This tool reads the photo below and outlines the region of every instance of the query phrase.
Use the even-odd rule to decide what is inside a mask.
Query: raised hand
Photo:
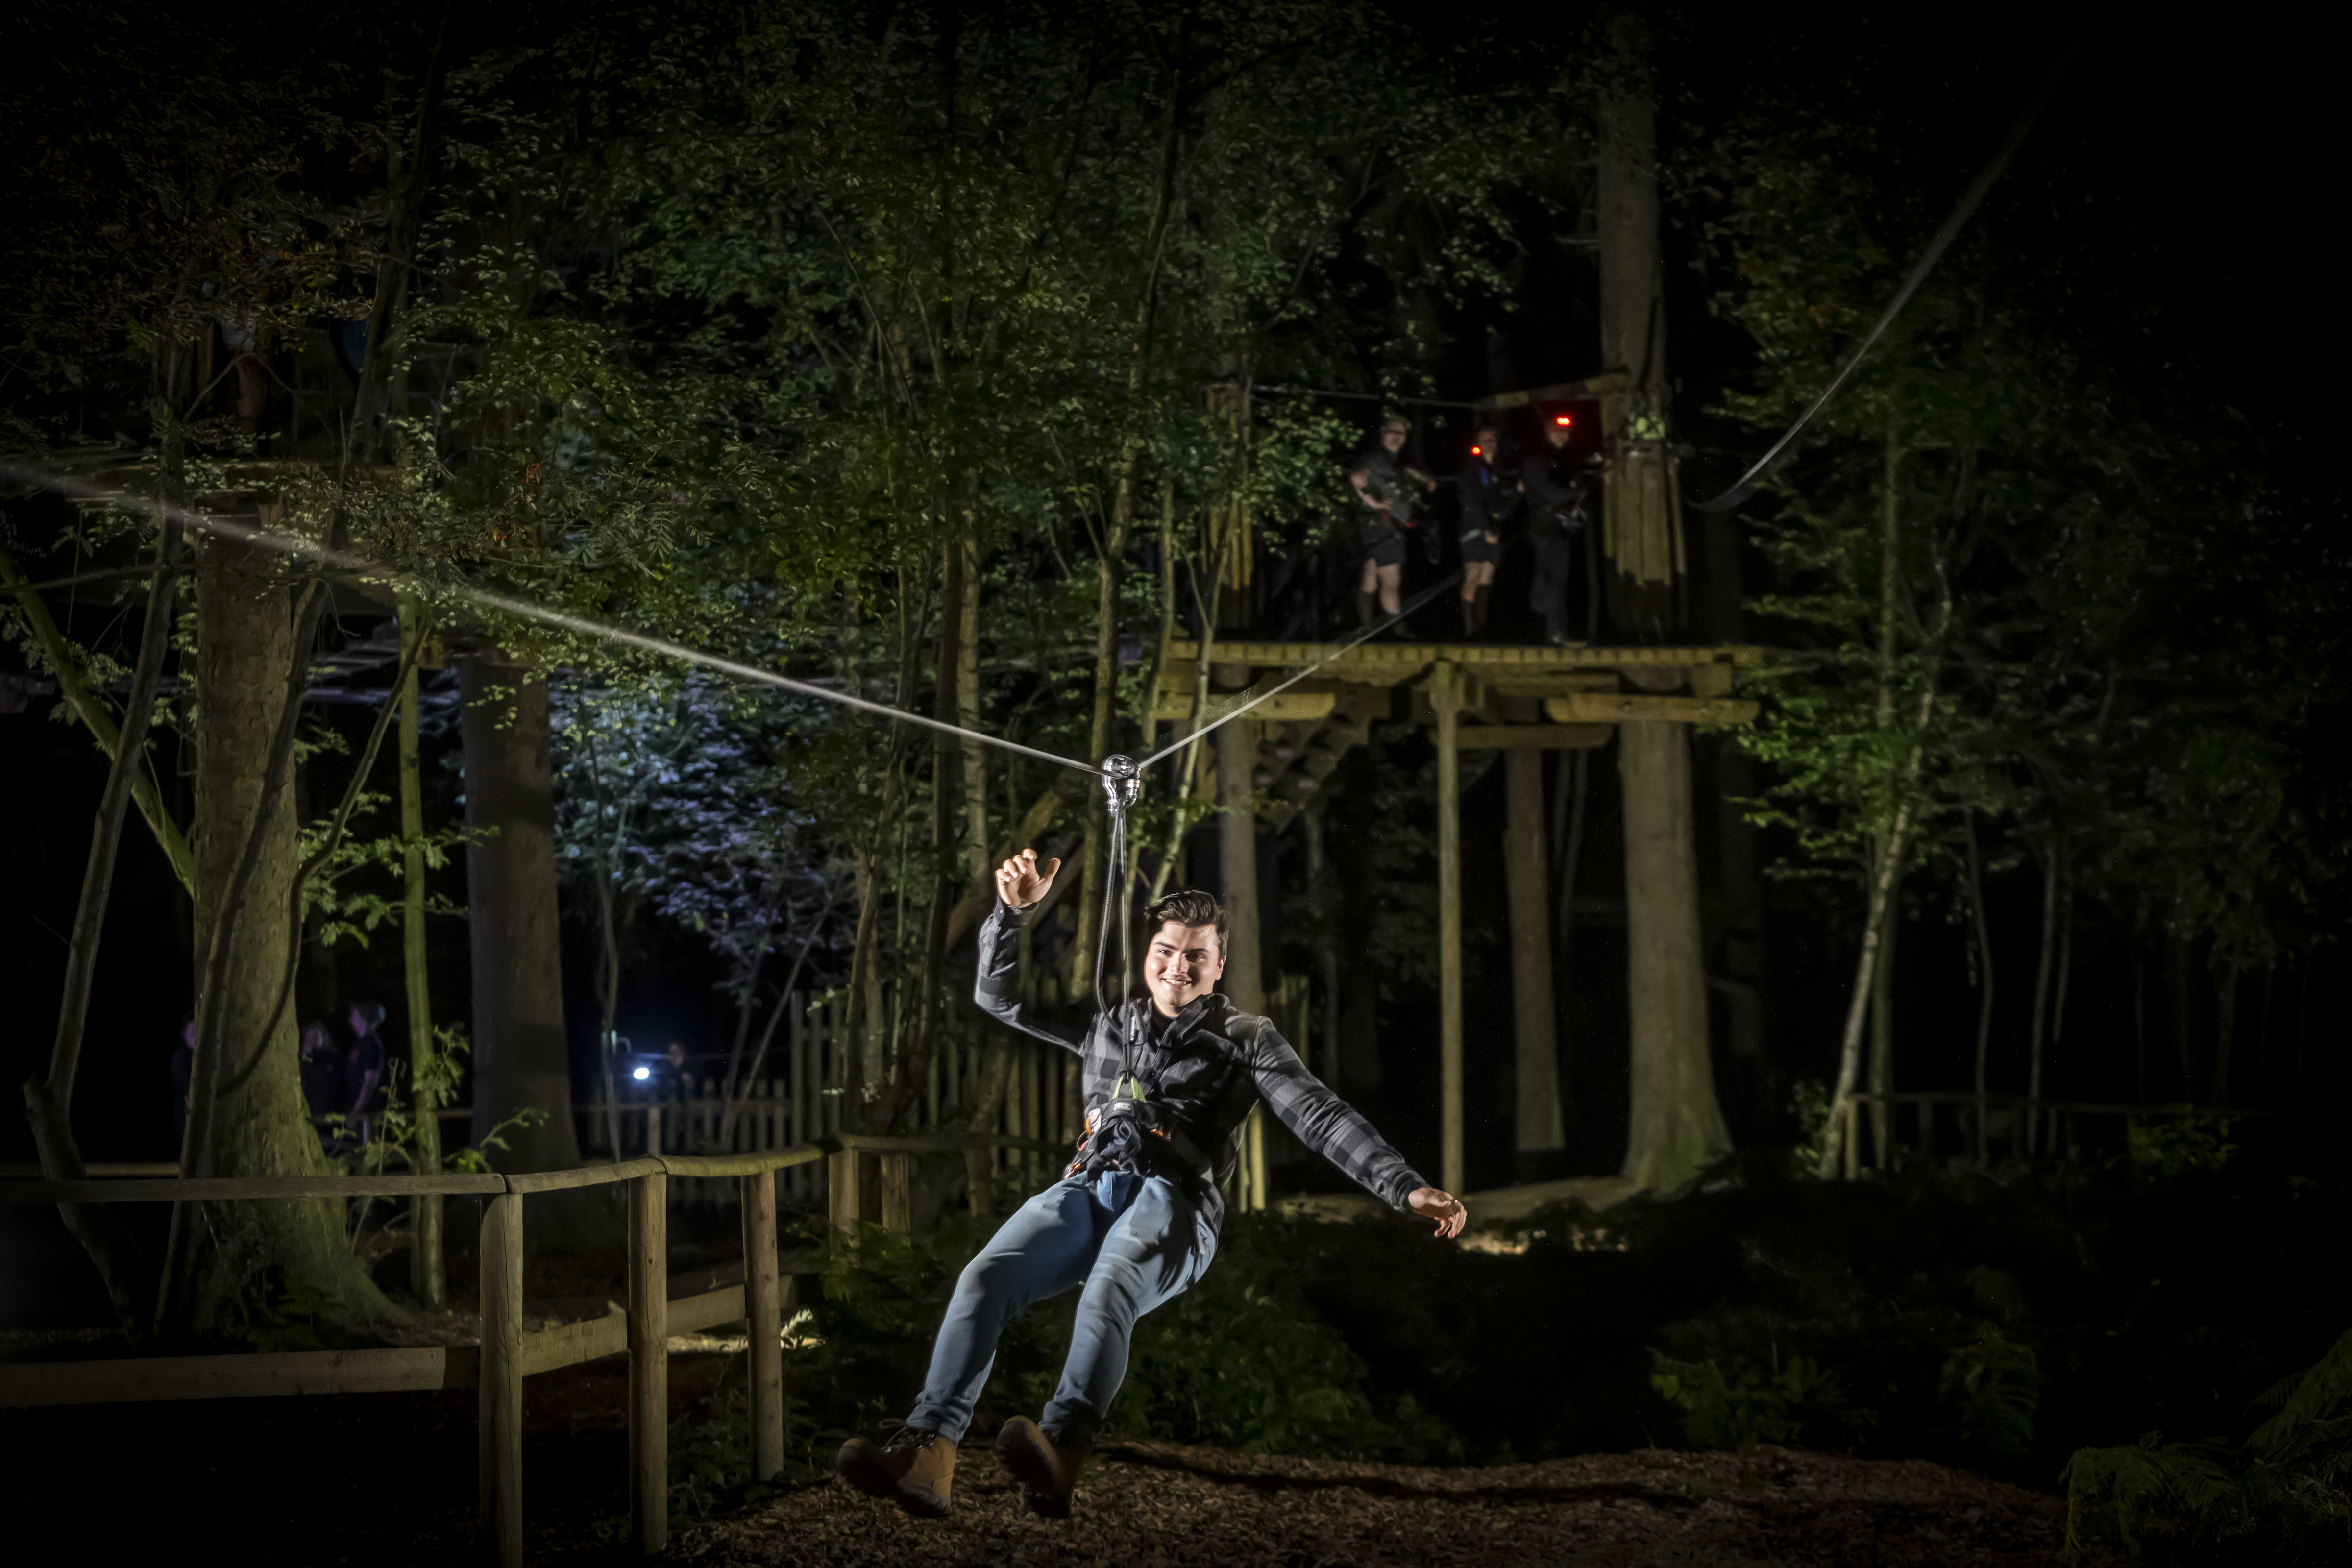
[[[995,873],[996,892],[1003,902],[1016,909],[1026,909],[1045,898],[1063,862],[1058,858],[1050,859],[1041,869],[1034,849],[1024,849],[1002,864]]]
[[[1441,1239],[1459,1236],[1467,1223],[1467,1211],[1464,1205],[1453,1195],[1433,1187],[1423,1186],[1415,1190],[1408,1196],[1408,1206],[1416,1214],[1437,1220],[1435,1235]]]

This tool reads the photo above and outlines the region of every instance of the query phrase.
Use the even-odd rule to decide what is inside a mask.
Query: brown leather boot
[[[1006,1470],[1024,1487],[1028,1508],[1044,1518],[1066,1519],[1070,1513],[1070,1500],[1087,1450],[1085,1446],[1065,1446],[1055,1442],[1037,1425],[1023,1415],[1007,1420],[996,1440],[996,1449]]]
[[[863,1437],[853,1437],[840,1448],[835,1464],[839,1473],[853,1485],[870,1495],[893,1501],[908,1512],[921,1518],[941,1518],[950,1511],[951,1484],[959,1445],[934,1433],[902,1426],[881,1446]]]

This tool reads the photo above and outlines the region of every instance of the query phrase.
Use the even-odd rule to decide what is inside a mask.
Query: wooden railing
[[[1941,1148],[1938,1110],[1950,1108],[1954,1152],[1988,1165],[1995,1143],[2013,1157],[2062,1150],[2070,1155],[2081,1150],[2081,1121],[2111,1119],[2126,1129],[2161,1121],[2232,1120],[2267,1115],[2263,1110],[2177,1104],[2154,1105],[2064,1101],[2018,1095],[1979,1095],[1965,1091],[1886,1093],[1855,1092],[1844,1107],[1842,1138],[1843,1177],[1853,1180],[1862,1169],[1888,1170],[1901,1152],[1933,1160]],[[1906,1144],[1902,1126],[1906,1107],[1911,1111],[1912,1137]],[[1884,1110],[1886,1137],[1877,1137],[1878,1117],[1864,1112]],[[1866,1158],[1861,1132],[1872,1129]]]
[[[753,1479],[771,1479],[783,1466],[782,1331],[784,1307],[778,1261],[778,1174],[824,1163],[830,1222],[837,1241],[854,1242],[861,1221],[860,1158],[877,1158],[883,1225],[906,1227],[911,1155],[985,1148],[1052,1155],[1061,1146],[1021,1138],[840,1136],[781,1149],[725,1156],[656,1155],[560,1172],[496,1174],[99,1179],[0,1183],[0,1204],[229,1201],[447,1195],[478,1197],[484,1204],[479,1246],[480,1345],[142,1358],[0,1365],[0,1407],[171,1399],[394,1392],[473,1387],[478,1391],[478,1513],[483,1537],[505,1568],[522,1563],[521,1470],[522,1382],[527,1376],[625,1351],[628,1354],[629,1490],[634,1542],[647,1556],[662,1552],[667,1542],[667,1342],[670,1336],[742,1320],[748,1325]],[[625,1313],[530,1333],[523,1331],[524,1200],[533,1194],[625,1183],[627,1222]],[[668,1183],[673,1179],[734,1182],[741,1205],[744,1282],[675,1301],[667,1297]]]

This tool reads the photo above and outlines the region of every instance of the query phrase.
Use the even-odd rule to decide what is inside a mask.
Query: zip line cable
[[[439,582],[395,570],[362,555],[165,502],[161,510],[190,528],[358,575],[404,581],[496,613],[628,647],[744,679],[982,743],[1059,767],[1101,775],[1104,768],[804,681],[597,619],[478,586]],[[16,463],[0,461],[0,473],[82,500],[115,500],[110,492]]]
[[[2092,32],[2095,12],[2052,68],[2036,95],[2012,125],[1990,163],[1979,174],[1929,243],[1907,278],[1857,348],[1813,403],[1740,478],[1711,500],[1695,503],[1695,510],[1706,512],[1726,511],[1743,503],[1755,493],[1753,481],[1773,466],[1796,437],[1845,384],[1928,275],[2016,154]]]
[[[1134,765],[1144,770],[1242,715],[1372,637],[1400,623],[1415,611],[1460,582],[1463,574],[1458,571],[1417,595],[1392,616],[1360,629],[1353,637],[1328,646],[1311,660],[1294,667],[1277,684],[1255,695],[1245,692],[1234,700],[1237,705],[1220,712],[1181,738]]]

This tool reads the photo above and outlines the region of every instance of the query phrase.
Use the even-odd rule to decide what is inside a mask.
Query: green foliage
[[[1783,1357],[1768,1334],[1769,1361],[1735,1351],[1696,1362],[1678,1361],[1654,1350],[1652,1384],[1658,1393],[1685,1412],[1685,1433],[1691,1444],[1703,1448],[1738,1448],[1760,1443],[1847,1447],[1878,1424],[1876,1413],[1848,1399],[1842,1377],[1799,1352]]]
[[[1229,1217],[1219,1256],[1200,1284],[1142,1321],[1135,1333],[1127,1380],[1107,1419],[1105,1433],[1220,1445],[1244,1451],[1457,1462],[1462,1452],[1460,1436],[1408,1394],[1372,1392],[1365,1364],[1337,1329],[1307,1301],[1296,1264],[1298,1223],[1238,1214]],[[900,1412],[921,1378],[949,1292],[961,1268],[992,1229],[958,1216],[930,1237],[910,1238],[871,1228],[863,1235],[854,1268],[840,1255],[828,1266],[825,1300],[787,1340],[787,1388],[803,1403],[787,1448],[808,1474],[824,1473],[834,1444]],[[974,1427],[983,1431],[1014,1413],[1036,1414],[1053,1395],[1068,1342],[1074,1298],[1066,1295],[1037,1306],[1007,1326]]]
[[[2182,1118],[2135,1125],[2128,1130],[2128,1159],[2133,1165],[2155,1178],[2175,1179],[2189,1172],[2219,1172],[2225,1168],[2237,1146],[2227,1140],[2231,1123],[2229,1119]]]
[[[2069,1499],[2068,1546],[2074,1550],[2101,1522],[2111,1523],[2137,1563],[2145,1537],[2171,1543],[2323,1546],[2352,1539],[2352,1331],[2347,1331],[2316,1364],[2277,1384],[2252,1403],[2279,1411],[2237,1444],[2223,1438],[2167,1443],[2159,1432],[2148,1432],[2137,1444],[2076,1450],[2063,1475]]]
[[[1828,1086],[1817,1079],[1800,1079],[1792,1085],[1790,1111],[1798,1128],[1797,1144],[1790,1157],[1790,1170],[1801,1177],[1809,1176],[1817,1171],[1830,1137],[1833,1098]]]
[[[303,1352],[370,1348],[379,1342],[350,1331],[342,1323],[347,1314],[336,1304],[296,1277],[272,1265],[260,1268],[249,1280],[249,1293],[239,1293],[236,1335],[258,1352]]]
[[[1938,1380],[1939,1394],[1958,1412],[1959,1435],[1969,1446],[2009,1465],[2024,1460],[2032,1452],[2034,1417],[2042,1383],[2038,1352],[2014,1338],[1997,1321],[1980,1320],[1946,1358]]]

